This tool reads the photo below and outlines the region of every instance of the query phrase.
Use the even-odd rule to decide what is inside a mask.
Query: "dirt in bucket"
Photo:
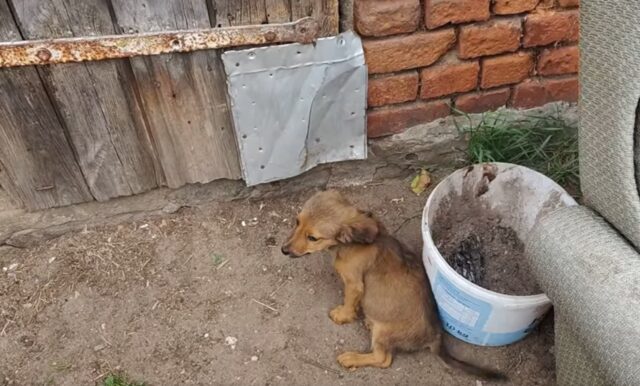
[[[524,244],[513,229],[502,225],[499,217],[472,195],[464,194],[445,200],[437,213],[433,226],[433,235],[436,246],[449,265],[468,280],[486,289],[504,294],[521,296],[538,294],[542,292],[535,281],[524,256]]]

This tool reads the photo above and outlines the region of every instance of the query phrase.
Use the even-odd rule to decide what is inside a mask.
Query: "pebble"
[[[181,206],[175,203],[171,202],[164,206],[162,210],[163,212],[168,214],[177,212],[181,207]]]
[[[233,351],[236,347],[236,346],[238,339],[235,337],[231,336],[227,336],[225,339],[225,345],[230,346]]]
[[[251,359],[252,362],[254,362],[258,361],[258,357],[256,356],[252,356]]]

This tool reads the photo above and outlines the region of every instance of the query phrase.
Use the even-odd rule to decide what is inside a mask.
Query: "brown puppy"
[[[442,342],[443,333],[437,316],[433,298],[421,259],[407,249],[387,232],[381,223],[370,214],[353,207],[338,191],[325,191],[316,194],[306,202],[296,221],[296,226],[291,236],[281,249],[283,253],[292,257],[296,257],[323,250],[330,250],[334,256],[334,267],[344,283],[344,303],[330,311],[329,316],[337,324],[351,323],[356,319],[358,310],[361,306],[372,336],[370,353],[347,352],[338,356],[337,361],[346,368],[369,366],[384,368],[391,366],[393,353],[397,350],[410,351],[428,348],[438,356],[446,365],[462,369],[472,374],[486,378],[504,378],[501,374],[479,368],[452,358],[447,352]]]

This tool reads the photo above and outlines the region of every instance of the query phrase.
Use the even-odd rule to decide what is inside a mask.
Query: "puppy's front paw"
[[[331,310],[329,315],[332,321],[333,321],[337,324],[344,324],[353,322],[357,316],[356,312],[351,308],[345,307],[344,305],[340,305]]]
[[[355,352],[346,352],[344,353],[339,355],[337,358],[338,363],[343,367],[347,369],[354,370],[358,367],[358,359],[360,355],[359,353]]]

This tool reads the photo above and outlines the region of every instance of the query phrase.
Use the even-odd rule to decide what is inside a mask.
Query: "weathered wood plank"
[[[290,21],[294,21],[291,16],[291,4],[289,0],[265,0],[266,15],[267,23],[282,23]]]
[[[226,98],[226,87],[224,71],[218,53],[214,51],[202,51],[189,54],[177,54],[132,58],[131,62],[137,85],[149,123],[149,127],[165,174],[168,187],[177,187],[186,183],[205,182],[221,178],[240,178],[238,155]],[[205,0],[152,0],[144,2],[133,2],[125,0],[112,0],[114,12],[121,31],[133,31],[146,32],[176,29],[209,28],[210,24]]]
[[[35,69],[31,67],[0,69],[0,139],[0,184],[11,196],[13,200],[20,203],[30,210],[42,209],[93,200],[63,130]],[[22,40],[5,0],[0,0],[0,41]]]
[[[216,12],[216,20],[211,23],[221,27],[264,24],[268,22],[265,4],[265,0],[214,0],[213,2]]]
[[[291,0],[291,4],[292,20],[296,20],[304,17],[311,16],[315,18],[319,21],[321,29],[321,36],[333,36],[339,34],[339,9],[338,0]]]
[[[94,197],[101,200],[144,192],[158,186],[154,164],[154,154],[128,74],[126,61],[102,61],[98,62],[58,65],[39,68],[43,80],[58,109],[78,158],[83,174]],[[23,36],[30,39],[114,34],[115,31],[106,0],[55,0],[44,2],[37,0],[12,0],[17,21]]]
[[[219,27],[247,25],[252,24],[277,23],[297,20],[301,18],[311,16],[319,20],[321,27],[321,36],[333,36],[339,32],[339,11],[338,0],[209,0],[216,19],[211,21]]]

